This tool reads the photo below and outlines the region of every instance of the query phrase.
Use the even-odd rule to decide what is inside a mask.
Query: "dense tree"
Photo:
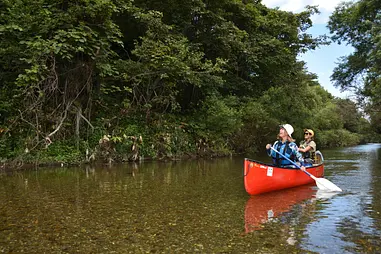
[[[343,123],[343,127],[348,130],[355,133],[359,132],[360,124],[360,120],[362,116],[355,103],[355,102],[352,101],[348,99],[339,99],[339,98],[335,100],[335,104],[337,105],[338,115],[341,116]]]
[[[201,46],[206,58],[213,61],[218,58],[225,59],[228,63],[224,76],[225,84],[219,91],[224,94],[231,94],[257,96],[272,86],[277,86],[287,82],[292,78],[298,70],[296,59],[298,53],[311,49],[324,42],[324,38],[314,38],[305,32],[312,24],[309,17],[318,11],[315,7],[308,7],[305,11],[298,14],[267,8],[259,2],[246,3],[228,0],[220,1],[184,1],[180,3],[172,0],[165,1],[141,0],[134,2],[141,8],[158,10],[163,13],[163,19],[165,23],[173,25],[174,29],[183,34],[193,43]]]
[[[368,109],[377,110],[381,109],[381,49],[381,29],[380,18],[381,2],[377,0],[363,0],[354,2],[345,2],[339,5],[333,13],[328,24],[333,40],[342,43],[346,43],[354,48],[354,52],[347,56],[341,58],[341,61],[334,71],[332,77],[336,85],[344,89],[353,89],[358,90],[358,95],[364,96],[368,98],[367,102],[371,105]]]
[[[184,154],[229,154],[233,152],[255,151],[269,136],[273,140],[272,127],[284,122],[292,122],[296,128],[312,127],[321,129],[346,127],[343,119],[339,118],[335,100],[318,85],[315,75],[308,72],[304,63],[297,60],[297,55],[325,43],[324,37],[314,38],[306,31],[312,24],[310,16],[317,12],[316,7],[310,7],[298,14],[268,8],[258,1],[146,0],[128,0],[60,1],[44,0],[28,1],[24,0],[0,2],[0,114],[0,155],[8,158],[17,156],[34,161],[37,155],[48,161],[55,156],[66,161],[97,156],[135,161],[140,155],[164,158]],[[331,119],[338,119],[336,124],[326,123],[324,108]]]

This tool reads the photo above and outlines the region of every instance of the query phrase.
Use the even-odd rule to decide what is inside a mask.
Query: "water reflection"
[[[245,208],[245,232],[248,233],[253,231],[259,229],[263,228],[263,224],[269,221],[275,220],[279,216],[288,211],[296,204],[300,203],[305,200],[311,199],[317,191],[312,186],[308,185],[274,192],[266,193],[250,197],[247,202]]]

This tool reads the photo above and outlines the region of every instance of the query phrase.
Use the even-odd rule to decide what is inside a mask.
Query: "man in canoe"
[[[271,144],[266,144],[266,149],[269,156],[271,156],[275,165],[283,167],[292,167],[290,160],[294,162],[300,162],[302,166],[301,167],[302,170],[305,170],[304,164],[304,160],[302,155],[299,151],[294,139],[291,136],[295,129],[289,124],[279,125],[280,128],[278,136],[278,140],[273,144],[273,148],[280,153],[275,152],[271,148]],[[281,154],[288,158],[289,160],[285,159]]]

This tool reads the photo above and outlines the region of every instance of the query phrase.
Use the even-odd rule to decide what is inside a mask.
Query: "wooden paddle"
[[[302,170],[305,173],[313,179],[314,179],[316,184],[319,189],[326,191],[337,192],[341,192],[342,190],[342,189],[335,185],[335,184],[324,178],[318,178],[309,173],[309,172]],[[272,150],[280,155],[291,163],[298,168],[301,169],[301,167],[297,164],[282,154],[272,147],[271,148]]]

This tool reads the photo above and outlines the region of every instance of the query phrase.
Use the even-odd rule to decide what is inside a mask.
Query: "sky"
[[[336,67],[340,57],[349,55],[353,51],[352,47],[343,44],[339,45],[335,43],[331,43],[330,45],[321,47],[313,51],[300,55],[299,59],[305,61],[307,66],[308,71],[318,75],[318,80],[322,87],[336,97],[347,98],[351,97],[351,92],[341,92],[340,89],[334,87],[333,82],[330,81],[330,77],[333,73],[333,69]],[[262,0],[263,4],[270,8],[279,7],[280,10],[289,11],[296,13],[304,10],[307,5],[317,5],[320,13],[312,16],[313,25],[307,32],[314,36],[323,35],[330,35],[329,30],[326,26],[330,16],[338,4],[344,0]]]

